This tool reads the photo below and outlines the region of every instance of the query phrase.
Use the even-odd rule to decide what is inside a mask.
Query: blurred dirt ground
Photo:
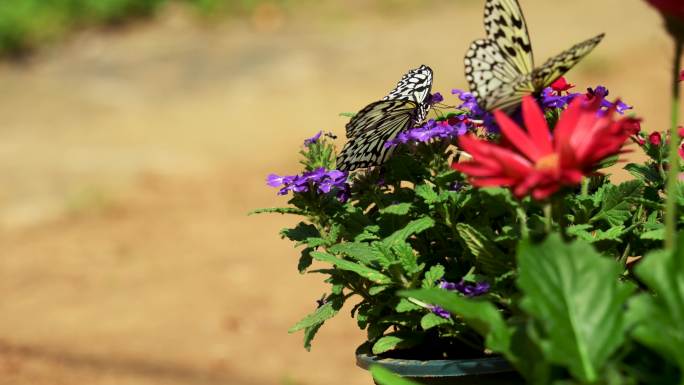
[[[277,236],[278,229],[296,220],[280,216],[245,216],[250,209],[286,203],[263,183],[268,172],[297,172],[297,149],[303,139],[323,128],[343,136],[344,120],[337,113],[356,110],[387,92],[406,69],[428,63],[436,72],[435,90],[448,94],[453,87],[464,88],[462,56],[470,40],[482,36],[481,1],[410,2],[399,10],[366,7],[359,1],[302,9],[261,8],[253,18],[201,27],[179,10],[169,10],[156,21],[113,32],[83,32],[64,45],[52,48],[29,61],[0,67],[0,280],[0,384],[371,384],[368,374],[354,367],[353,350],[364,338],[346,311],[322,328],[310,353],[301,348],[301,335],[288,335],[285,330],[314,308],[325,288],[314,275],[300,276],[296,269],[297,251]],[[647,129],[663,129],[667,121],[667,83],[670,48],[657,15],[637,0],[523,1],[538,62],[583,39],[605,31],[608,37],[590,57],[568,75],[580,88],[603,84],[636,108]]]

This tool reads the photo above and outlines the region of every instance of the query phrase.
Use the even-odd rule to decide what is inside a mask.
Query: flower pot
[[[444,360],[417,360],[386,358],[382,358],[365,353],[357,352],[356,357],[356,365],[366,370],[373,364],[380,365],[403,377],[424,385],[521,385],[525,382],[514,370],[506,360],[500,357],[492,357],[472,359]]]

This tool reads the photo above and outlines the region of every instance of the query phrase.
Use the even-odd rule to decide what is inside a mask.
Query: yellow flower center
[[[538,170],[557,169],[559,165],[559,158],[557,153],[552,153],[548,155],[541,158],[536,162],[535,167]]]

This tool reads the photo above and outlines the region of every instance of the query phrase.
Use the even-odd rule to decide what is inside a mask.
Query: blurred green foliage
[[[131,19],[154,15],[161,6],[170,2],[188,3],[204,15],[223,14],[247,14],[266,0],[12,0],[10,1],[0,1],[0,56],[16,55],[25,53],[43,44],[60,39],[73,30],[89,26],[116,25]],[[280,4],[287,3],[287,0],[269,1]]]

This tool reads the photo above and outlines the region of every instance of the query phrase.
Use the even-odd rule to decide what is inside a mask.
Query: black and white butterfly
[[[383,99],[370,104],[357,113],[346,126],[347,141],[337,159],[337,169],[347,171],[381,165],[390,157],[394,147],[386,147],[385,143],[389,140],[393,139],[401,132],[414,127],[424,120],[430,107],[433,72],[428,66],[423,65],[418,68],[411,70],[403,76],[396,87]]]
[[[532,48],[524,16],[517,0],[487,0],[485,4],[484,21],[487,38],[474,41],[465,55],[465,74],[471,91],[477,99],[480,107],[488,111],[496,109],[511,110],[518,106],[523,96],[532,93],[539,93],[573,67],[599,44],[605,34],[601,34],[575,45],[569,49],[548,60],[540,67],[534,68]]]

